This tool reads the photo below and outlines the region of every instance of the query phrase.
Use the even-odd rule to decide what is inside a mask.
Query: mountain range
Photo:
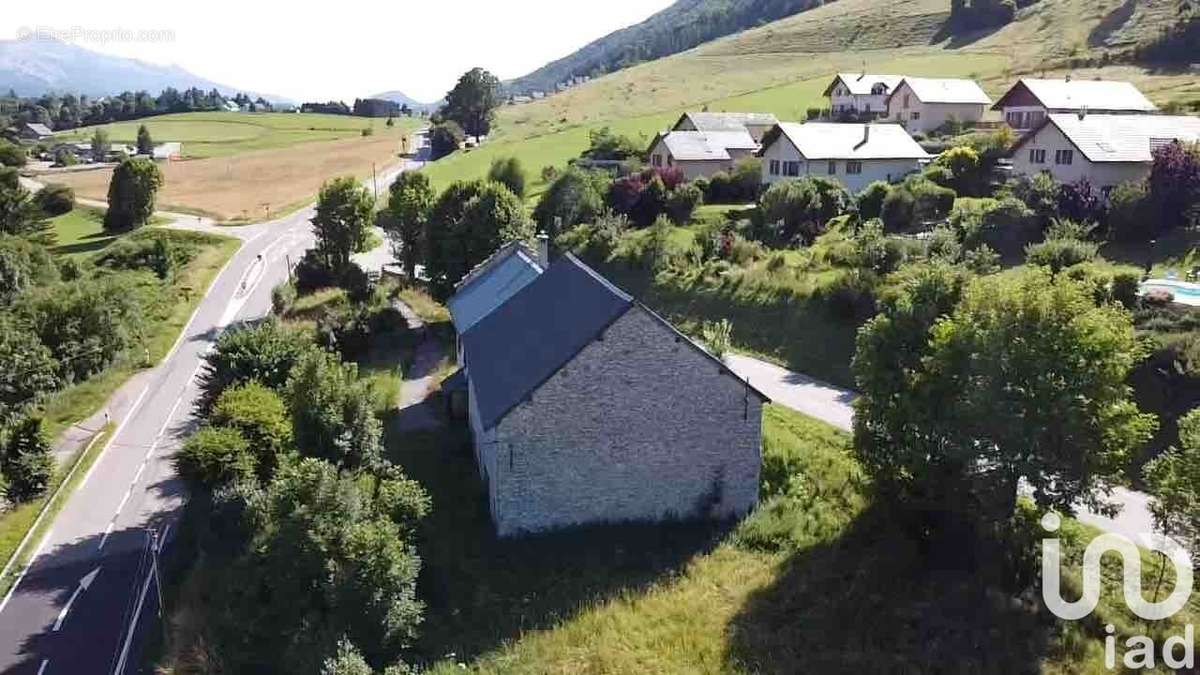
[[[825,4],[825,0],[679,0],[670,6],[638,24],[619,30],[588,44],[572,54],[552,62],[528,74],[505,83],[508,92],[552,91],[556,85],[575,76],[595,76],[680,52],[717,38],[771,22]]]
[[[84,94],[95,97],[142,90],[155,94],[168,87],[183,89],[194,87],[207,91],[214,88],[228,97],[242,92],[253,98],[262,97],[275,103],[291,103],[286,97],[237,88],[204,78],[175,65],[164,66],[93,51],[74,44],[45,37],[17,40],[0,40],[0,92],[11,90],[22,96],[36,96],[51,92]]]
[[[418,101],[397,90],[393,90],[375,94],[368,98],[382,99],[395,102],[402,105],[406,105],[415,112],[427,112],[431,113],[440,108],[443,102],[440,101],[429,103]]]

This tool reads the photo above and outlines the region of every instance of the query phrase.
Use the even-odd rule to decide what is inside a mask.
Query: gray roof
[[[722,112],[687,112],[681,118],[674,128],[678,128],[685,118],[690,120],[695,129],[701,131],[736,131],[744,128],[748,125],[768,126],[778,123],[777,117],[772,113]]]
[[[45,125],[40,123],[26,123],[26,128],[35,133],[42,136],[49,136],[54,134],[51,129]]]
[[[1075,113],[1051,113],[1044,124],[1056,126],[1080,151],[1090,162],[1151,162],[1153,149],[1176,140],[1187,142],[1200,141],[1200,117],[1135,114],[1089,114],[1081,116]],[[1028,133],[1014,148],[1014,152],[1038,133]]]
[[[568,253],[542,274],[477,323],[462,336],[466,366],[483,427],[490,429],[632,306],[633,299]]]
[[[1123,112],[1152,112],[1158,109],[1132,83],[1121,81],[1087,80],[1079,79],[1038,79],[1026,78],[1020,80],[1000,101],[997,106],[1001,105],[1011,92],[1023,86],[1046,108],[1052,110],[1087,110]]]
[[[485,316],[501,305],[540,274],[543,270],[532,253],[520,242],[507,243],[469,272],[456,286],[456,292],[447,302],[456,331],[462,333],[467,331]]]
[[[918,99],[923,103],[970,104],[980,104],[989,105],[993,102],[975,81],[968,79],[929,78],[905,77],[903,81],[910,87]]]
[[[775,142],[781,136],[786,136],[805,158],[810,160],[829,159],[867,160],[874,159],[926,159],[931,156],[898,124],[865,124],[809,122],[804,124],[794,123],[781,123],[771,130],[764,139],[763,146],[764,150]]]
[[[665,144],[672,157],[677,160],[684,161],[709,160],[730,160],[728,149],[756,150],[758,146],[745,127],[733,131],[671,131],[659,136],[655,144],[659,141]]]
[[[841,81],[853,95],[870,95],[875,84],[883,84],[886,88],[886,93],[891,93],[904,77],[897,75],[886,75],[862,73],[838,73],[823,94],[828,96],[836,84]]]

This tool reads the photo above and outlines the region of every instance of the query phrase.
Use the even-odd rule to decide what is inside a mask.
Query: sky
[[[459,75],[478,65],[505,79],[521,76],[612,31],[640,21],[671,4],[673,0],[431,0],[356,3],[261,0],[113,0],[56,0],[52,3],[10,1],[0,17],[0,39],[13,39],[28,30],[50,31],[88,49],[163,64],[176,64],[196,74],[228,86],[300,100],[351,99],[396,89],[422,101],[436,101],[450,89]]]

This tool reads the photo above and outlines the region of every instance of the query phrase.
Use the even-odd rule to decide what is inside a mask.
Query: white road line
[[[100,452],[100,456],[94,461],[80,483],[75,489],[76,493],[81,492],[87,484],[91,476],[96,469],[102,462],[107,453],[107,451],[132,418],[138,411],[149,389],[149,383],[148,382],[135,401],[129,412],[109,438]]]
[[[50,662],[49,659],[43,659],[43,660],[37,672],[37,675],[43,675],[47,668]]]
[[[114,528],[116,518],[114,517],[109,523],[106,528],[99,543],[98,550],[102,550],[106,542]]]
[[[3,599],[0,603],[0,613],[2,613],[35,561],[39,557],[54,531],[51,527],[41,539],[37,548],[32,556]]]
[[[52,629],[53,632],[58,632],[60,629],[74,603],[83,592],[86,592],[100,571],[102,566],[97,566],[80,580],[75,590],[61,610]]]
[[[116,666],[112,675],[122,675],[128,656],[135,630],[151,583],[153,579],[153,574],[147,572],[139,597],[128,627],[125,640]],[[160,540],[160,550],[167,540],[172,525],[168,523],[164,528]]]

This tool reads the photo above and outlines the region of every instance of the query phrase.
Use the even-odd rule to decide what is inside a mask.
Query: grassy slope
[[[373,127],[378,134],[386,130],[385,119],[321,114],[196,112],[165,115],[126,122],[113,123],[63,132],[56,136],[65,140],[89,140],[97,127],[107,130],[112,142],[135,143],[138,126],[145,124],[155,142],[182,141],[184,157],[199,158],[228,156],[255,150],[280,148],[307,142],[335,140],[358,137],[363,129]],[[396,119],[395,130],[418,128],[422,121],[418,119],[402,117]]]
[[[1121,0],[1044,0],[1022,11],[1017,22],[970,42],[943,40],[938,33],[949,12],[946,0],[901,0],[884,4],[874,0],[840,0],[817,9],[698,47],[690,51],[621,71],[535,103],[503,108],[498,114],[495,134],[482,148],[439,161],[426,169],[436,184],[483,175],[493,157],[517,154],[535,175],[546,164],[563,164],[587,146],[587,130],[606,125],[649,141],[653,133],[670,125],[681,112],[692,109],[768,111],[786,119],[802,119],[806,107],[822,104],[821,93],[835,71],[861,69],[917,75],[974,77],[995,98],[1020,75],[1065,72],[1068,59],[1118,48],[1152,33],[1170,4],[1162,0],[1139,3],[1127,21],[1119,23]],[[1076,77],[1100,76],[1133,80],[1156,102],[1200,100],[1200,83],[1188,75],[1163,75],[1132,67],[1074,70]]]

